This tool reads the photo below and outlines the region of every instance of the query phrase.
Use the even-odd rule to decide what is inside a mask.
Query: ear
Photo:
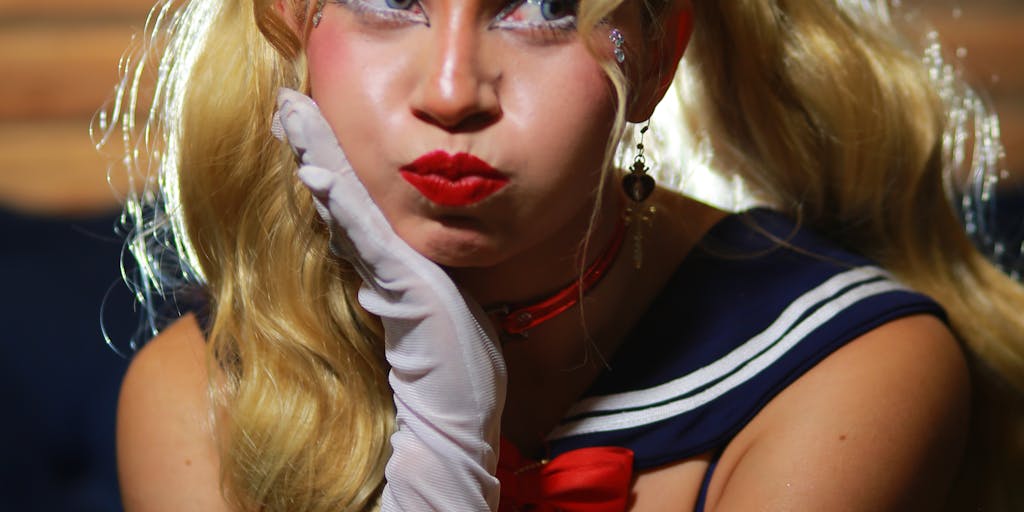
[[[669,88],[692,34],[693,22],[693,11],[689,1],[677,2],[677,6],[669,7],[661,17],[661,37],[652,43],[649,55],[638,78],[633,97],[627,112],[626,119],[633,123],[643,122],[650,118],[655,108]]]

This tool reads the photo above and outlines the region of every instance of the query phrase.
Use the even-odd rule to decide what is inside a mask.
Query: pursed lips
[[[508,184],[508,177],[495,169],[484,161],[467,153],[457,153],[452,155],[442,150],[438,150],[426,154],[399,168],[400,175],[425,197],[437,205],[449,207],[463,207],[478,203],[491,196]]]

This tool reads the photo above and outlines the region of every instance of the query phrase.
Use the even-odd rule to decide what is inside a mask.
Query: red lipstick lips
[[[454,155],[438,150],[426,154],[399,169],[401,176],[429,200],[440,206],[457,207],[467,206],[480,202],[494,194],[508,183],[508,178],[480,159],[466,153],[458,153]]]

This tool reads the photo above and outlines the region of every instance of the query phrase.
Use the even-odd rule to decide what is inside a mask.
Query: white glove
[[[479,305],[465,299],[448,275],[438,266],[414,250],[396,235],[349,165],[331,129],[312,100],[297,91],[281,89],[278,96],[280,122],[290,144],[303,161],[297,174],[329,214],[335,250],[354,265],[364,281],[357,297],[366,310],[381,317],[385,330],[385,353],[391,368],[389,377],[397,412],[397,430],[391,438],[393,453],[386,466],[382,505],[383,511],[478,511],[498,509],[499,483],[495,476],[500,430],[500,417],[505,398],[506,370],[497,340]]]

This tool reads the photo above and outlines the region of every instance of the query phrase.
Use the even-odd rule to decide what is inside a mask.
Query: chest
[[[519,359],[515,349],[505,351],[509,367],[508,391],[502,422],[502,435],[519,448],[522,453],[536,460],[550,458],[544,439],[565,415],[567,410],[574,404],[605,368],[594,354],[587,356],[581,354],[577,366],[554,370],[537,367],[529,358]],[[712,455],[708,453],[690,457],[661,466],[640,471],[633,475],[628,510],[637,512],[693,510],[698,501]]]
[[[711,454],[706,453],[664,466],[646,470],[637,474],[632,489],[632,500],[629,508],[629,512],[686,511],[695,510],[702,488],[710,466]]]
[[[548,458],[544,439],[560,421],[570,407],[586,390],[600,372],[585,354],[580,353],[580,361],[575,367],[567,365],[563,368],[540,368],[530,360],[521,360],[514,350],[505,352],[508,368],[508,383],[505,406],[502,417],[502,435],[518,447],[523,454],[535,459]]]

